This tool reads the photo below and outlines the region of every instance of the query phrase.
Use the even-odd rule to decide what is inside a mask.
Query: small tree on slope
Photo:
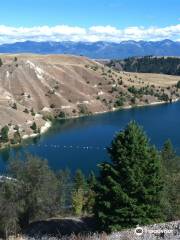
[[[163,189],[163,182],[161,176],[162,169],[160,157],[155,148],[149,144],[149,141],[143,131],[135,122],[131,122],[126,128],[126,129],[118,134],[112,142],[112,146],[108,149],[112,162],[110,163],[104,163],[100,165],[100,175],[95,188],[96,194],[94,212],[99,224],[103,230],[110,231],[119,230],[123,228],[134,226],[138,224],[146,224],[160,221],[163,217],[161,213],[161,193]]]

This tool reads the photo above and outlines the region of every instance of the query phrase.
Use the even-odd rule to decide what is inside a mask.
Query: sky
[[[7,43],[30,40],[37,41],[88,41],[92,42],[99,41],[103,41],[120,42],[126,40],[140,40],[153,41],[165,39],[170,39],[180,41],[180,0],[2,0],[0,10],[0,43]]]

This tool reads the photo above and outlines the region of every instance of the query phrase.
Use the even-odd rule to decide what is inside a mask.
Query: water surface
[[[4,172],[9,158],[13,156],[17,153],[23,153],[28,152],[39,156],[48,160],[50,166],[55,170],[68,168],[73,172],[80,167],[86,174],[93,170],[97,170],[97,164],[101,162],[109,159],[107,152],[104,148],[110,144],[117,131],[123,129],[129,121],[136,120],[139,124],[143,126],[151,141],[154,144],[160,149],[166,139],[171,139],[177,152],[180,153],[180,102],[176,102],[176,103],[130,109],[87,117],[56,122],[52,128],[45,134],[39,138],[25,141],[23,146],[9,150],[0,151],[0,173]]]

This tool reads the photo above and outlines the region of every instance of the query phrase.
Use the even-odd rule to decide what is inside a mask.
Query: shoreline
[[[122,107],[116,108],[114,108],[110,110],[105,111],[95,112],[93,114],[89,114],[77,116],[73,116],[64,118],[60,118],[56,120],[67,120],[80,118],[90,116],[94,116],[107,113],[114,112],[122,110],[127,110],[135,108],[145,107],[161,105],[162,104],[169,104],[174,103],[180,101],[180,98],[175,98],[177,99],[173,99],[171,102],[161,101],[144,104],[130,105]],[[46,121],[45,125],[41,127],[40,132],[41,133],[37,133],[29,134],[31,135],[26,134],[22,136],[22,141],[26,140],[40,136],[45,133],[52,127],[53,127],[53,121]],[[7,143],[0,147],[0,151],[5,149],[13,147],[17,147],[21,145],[23,143],[21,142],[17,144],[15,144]]]
[[[42,134],[46,133],[52,126],[52,122],[48,121],[46,121],[45,125],[41,127],[40,132],[41,133],[37,133],[29,134],[31,135],[26,134],[22,136],[22,140],[20,143],[14,144],[9,143],[11,142],[6,143],[2,146],[0,148],[0,152],[1,150],[5,150],[5,149],[13,147],[14,148],[20,146],[22,143],[22,141],[26,140],[40,136]]]
[[[159,105],[168,104],[174,103],[180,101],[180,98],[176,98],[178,99],[174,99],[170,102],[164,101],[160,101],[149,103],[139,104],[135,105],[121,106],[123,107],[114,108],[110,110],[104,111],[95,112],[91,114],[82,115],[78,116],[73,116],[64,118],[60,118],[56,120],[67,120],[79,118],[84,117],[91,116],[95,116],[100,114],[111,113],[109,112],[114,112],[122,110],[126,110],[127,108],[127,110],[135,108],[146,107]]]
[[[50,129],[52,125],[52,122],[48,121],[46,121],[45,125],[40,128],[40,133],[36,133],[30,134],[31,135],[26,134],[22,136],[22,140],[24,140],[36,137],[42,134],[43,134],[48,131],[49,127]]]

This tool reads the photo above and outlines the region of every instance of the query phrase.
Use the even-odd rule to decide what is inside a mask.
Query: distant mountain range
[[[95,59],[121,59],[133,56],[144,56],[148,55],[161,56],[180,56],[180,42],[176,42],[168,39],[166,40],[152,42],[154,41],[124,41],[119,43],[105,42],[96,42],[92,43],[88,42],[73,42],[69,41],[63,42],[32,42],[34,41],[19,42],[11,44],[6,44],[0,45],[0,53],[26,53],[49,54],[66,54],[83,55]]]

